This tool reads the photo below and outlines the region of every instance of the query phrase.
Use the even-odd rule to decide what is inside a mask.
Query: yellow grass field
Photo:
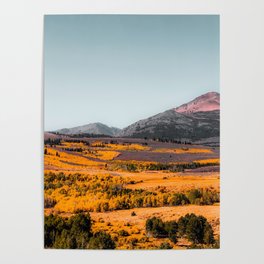
[[[139,175],[135,174],[128,177],[135,181],[135,184],[129,184],[125,187],[132,189],[137,189],[141,188],[143,189],[154,190],[158,187],[164,187],[172,191],[184,191],[189,190],[195,188],[212,188],[219,191],[219,172],[213,173],[196,174],[188,173],[163,173],[157,172],[155,173],[140,173]]]
[[[192,154],[209,153],[213,153],[212,150],[208,149],[196,148],[178,148],[174,149],[156,149],[155,152],[164,153],[168,153],[185,154]]]
[[[201,164],[211,163],[220,164],[220,159],[218,158],[216,159],[207,159],[199,160],[195,160],[193,161]]]

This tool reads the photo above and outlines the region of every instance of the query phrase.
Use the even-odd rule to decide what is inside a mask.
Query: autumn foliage
[[[219,168],[220,161],[218,151],[213,148],[175,142],[128,139],[100,138],[63,138],[45,139],[44,154],[44,197],[45,219],[45,248],[111,249],[162,249],[200,247],[214,247],[215,241],[218,236],[214,232],[218,227],[217,219],[212,223],[212,217],[208,220],[200,216],[192,216],[193,207],[215,208],[220,204],[219,183],[219,172],[206,172],[206,168]],[[184,217],[177,216],[179,207],[188,212]],[[170,219],[164,220],[162,212],[166,212],[166,216]],[[155,214],[148,216],[152,210],[157,210]],[[127,212],[126,216],[120,217],[121,212]],[[146,216],[142,216],[139,210],[143,210]],[[119,215],[113,221],[112,215]],[[176,211],[170,212],[171,207]],[[156,157],[153,161],[151,157]]]

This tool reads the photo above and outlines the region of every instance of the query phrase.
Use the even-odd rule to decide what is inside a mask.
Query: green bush
[[[44,208],[52,208],[56,205],[57,201],[55,199],[47,197],[47,198],[44,199]]]
[[[67,230],[68,228],[67,224],[67,220],[64,220],[62,217],[54,215],[50,214],[52,215],[46,216],[45,215],[44,226],[44,245],[46,248],[53,247],[56,237],[60,236],[63,230]]]
[[[73,235],[72,236],[68,230],[64,229],[61,233],[62,234],[57,234],[55,238],[54,245],[53,243],[53,248],[60,249],[75,249],[77,248],[77,244],[76,239]]]
[[[137,242],[138,244],[138,239],[136,238],[132,238],[130,242],[130,244],[132,247],[136,246]]]
[[[204,233],[205,224],[206,220],[204,217],[200,216],[196,217],[198,216],[192,215],[194,216],[190,217],[188,222],[186,226],[186,235],[189,240],[195,243],[203,243]]]
[[[197,203],[197,199],[199,199],[203,196],[202,195],[201,191],[197,189],[192,189],[194,190],[190,190],[187,195],[188,199],[189,200],[191,204],[195,204]]]
[[[203,240],[205,244],[214,244],[215,242],[213,234],[213,231],[211,226],[207,221],[204,228],[204,236]]]
[[[211,205],[220,201],[220,196],[218,192],[214,190],[204,189],[192,189],[194,190],[190,190],[187,194],[187,197],[191,204],[206,205]]]
[[[163,242],[163,244],[162,242],[159,248],[160,249],[172,249],[172,246],[168,243],[167,242]]]
[[[178,227],[177,223],[178,222],[174,221],[163,222],[161,219],[154,217],[147,220],[145,225],[147,234],[156,238],[169,237],[174,237],[176,234]],[[172,239],[175,240],[175,239],[176,238]]]
[[[146,230],[148,234],[156,238],[161,237],[166,237],[168,234],[166,230],[165,231],[165,226],[164,222],[161,219],[154,217],[149,219],[146,222]]]
[[[176,234],[173,234],[169,236],[170,241],[175,244],[179,241],[178,240]]]
[[[202,216],[197,216],[194,214],[188,214],[183,217],[180,218],[178,222],[178,229],[179,235],[184,236],[184,235],[191,241],[196,244],[198,243],[213,244],[214,242],[213,231],[211,226],[208,222],[207,219]]]
[[[117,233],[121,236],[129,236],[129,233],[128,232],[124,230],[121,230]]]
[[[112,240],[110,235],[104,232],[98,232],[94,234],[94,235],[90,240],[87,248],[92,249],[115,249],[115,242]]]
[[[86,233],[90,235],[91,231],[91,221],[90,214],[89,214],[80,213],[73,216],[68,220],[68,224],[70,227],[71,232],[75,234],[82,233],[82,232]]]
[[[170,238],[171,234],[172,235],[176,234],[178,229],[178,225],[176,221],[166,221],[168,222],[164,222],[164,228]]]
[[[175,193],[171,199],[170,201],[170,205],[175,206],[189,204],[190,202],[186,196],[185,194],[181,193]]]

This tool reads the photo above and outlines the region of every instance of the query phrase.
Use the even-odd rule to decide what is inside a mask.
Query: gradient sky
[[[122,128],[134,122],[151,116],[187,102],[208,91],[219,91],[219,15],[45,15],[44,44],[44,118],[46,131],[98,122]]]

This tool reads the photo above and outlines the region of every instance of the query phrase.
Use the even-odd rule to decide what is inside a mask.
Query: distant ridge
[[[57,133],[67,135],[89,134],[100,135],[107,135],[113,137],[161,138],[184,140],[215,145],[219,145],[220,125],[220,94],[216,92],[209,92],[196,98],[191,101],[180,106],[166,111],[145,119],[136,122],[121,130],[120,128],[110,127],[101,123],[92,123],[87,125],[70,128],[66,128],[55,131]]]
[[[118,128],[114,127],[110,127],[104,124],[98,122],[96,123],[91,123],[86,125],[74,127],[72,128],[65,128],[54,131],[55,132],[61,134],[69,135],[74,134],[88,134],[103,135],[114,136],[121,130]]]

